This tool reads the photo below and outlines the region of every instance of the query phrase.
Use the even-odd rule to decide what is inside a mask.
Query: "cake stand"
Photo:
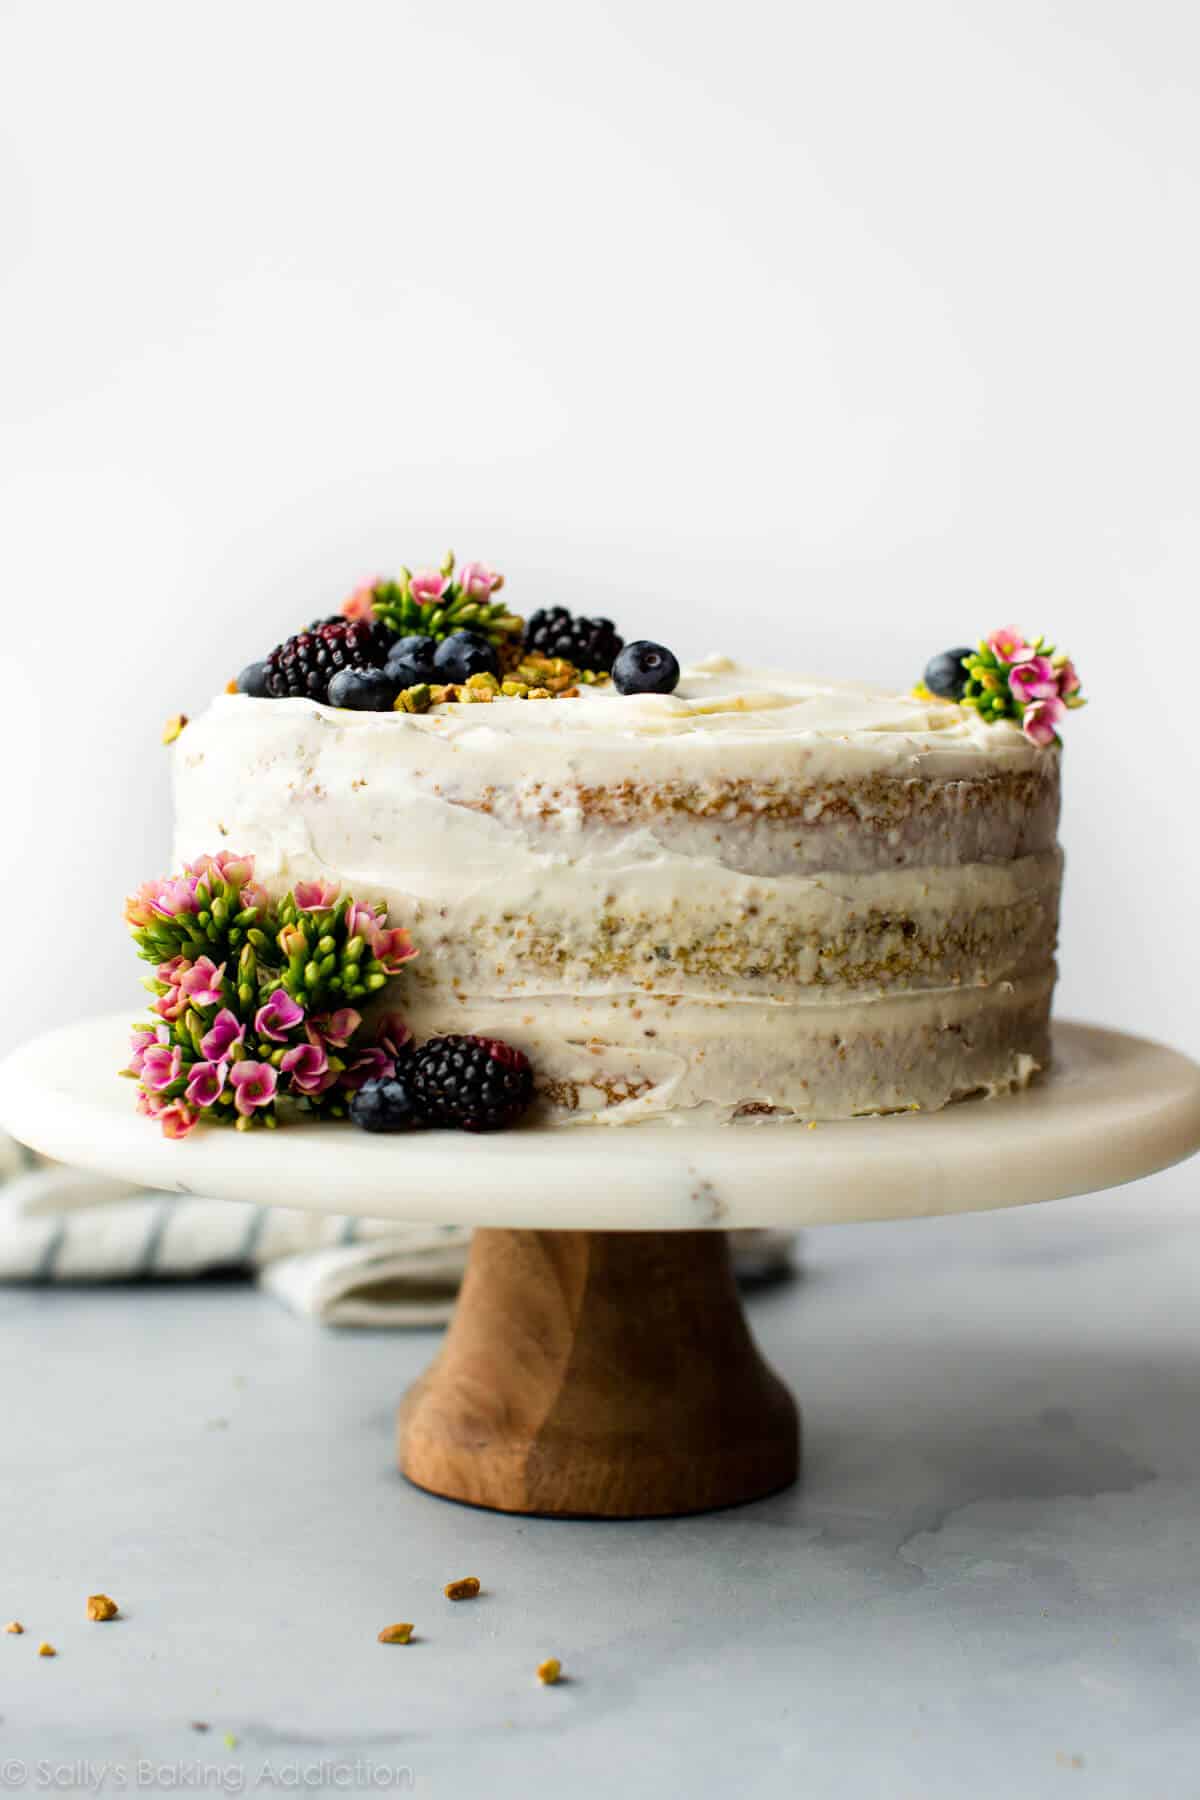
[[[1107,1188],[1151,1174],[1200,1149],[1200,1066],[1148,1040],[1073,1023],[1056,1026],[1053,1071],[1025,1093],[945,1109],[802,1128],[789,1126],[521,1129],[489,1138],[436,1132],[391,1138],[315,1122],[250,1133],[203,1129],[174,1144],[134,1111],[131,1086],[113,1073],[127,1057],[128,1021],[124,1016],[86,1022],[38,1039],[0,1063],[0,1124],[38,1152],[162,1190],[399,1219],[476,1225],[461,1299],[439,1355],[400,1407],[399,1465],[411,1482],[442,1496],[510,1512],[610,1517],[686,1514],[757,1498],[790,1484],[800,1471],[800,1422],[791,1396],[755,1348],[730,1271],[727,1230],[937,1215],[1036,1202]]]

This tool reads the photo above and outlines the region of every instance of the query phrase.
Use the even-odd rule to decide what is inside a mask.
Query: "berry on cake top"
[[[457,566],[452,552],[437,569],[402,570],[398,580],[379,579],[355,589],[337,615],[317,620],[244,668],[231,686],[251,699],[303,698],[345,710],[422,712],[437,704],[516,699],[575,698],[581,688],[612,680],[619,693],[671,693],[679,681],[679,663],[671,651],[646,639],[627,645],[610,618],[576,616],[563,606],[537,609],[527,621],[496,600],[505,578],[479,561]]]

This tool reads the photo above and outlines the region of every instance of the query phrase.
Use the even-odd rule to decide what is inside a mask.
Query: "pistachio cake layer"
[[[219,699],[175,744],[176,852],[183,860],[222,846],[255,855],[258,874],[272,891],[324,876],[360,898],[386,900],[393,922],[410,927],[422,954],[403,971],[398,996],[416,1033],[491,1032],[527,1050],[538,1072],[543,1121],[628,1123],[645,1117],[812,1120],[945,1102],[1024,1084],[1046,1062],[1061,868],[1057,839],[1059,753],[954,705],[740,669],[717,659],[687,672],[674,695],[621,696],[606,684],[569,699],[440,705],[426,714],[342,712],[304,700]]]

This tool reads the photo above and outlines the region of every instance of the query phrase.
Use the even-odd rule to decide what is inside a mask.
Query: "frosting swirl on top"
[[[646,753],[648,740],[664,740],[663,760],[694,766],[714,756],[764,764],[795,753],[814,777],[828,760],[850,761],[859,771],[935,766],[944,778],[958,765],[976,774],[984,761],[1010,769],[1034,767],[1055,751],[1034,747],[1012,720],[986,725],[977,713],[945,701],[921,699],[862,683],[822,681],[743,666],[716,656],[686,669],[673,695],[620,695],[610,683],[582,688],[575,699],[546,701],[497,700],[487,708],[450,703],[421,714],[343,711],[306,700],[251,700],[241,695],[219,696],[209,714],[230,729],[236,720],[263,737],[295,731],[301,719],[345,734],[346,743],[401,757],[400,742],[440,741],[464,752],[526,760],[545,744],[578,756]]]

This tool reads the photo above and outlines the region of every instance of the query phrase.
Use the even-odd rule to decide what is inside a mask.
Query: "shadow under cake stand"
[[[793,1125],[522,1128],[494,1137],[439,1133],[371,1137],[347,1125],[296,1123],[270,1133],[202,1129],[176,1144],[134,1111],[131,1085],[114,1074],[128,1056],[125,1017],[87,1021],[37,1039],[0,1063],[0,1124],[40,1153],[152,1188],[400,1220],[477,1226],[458,1306],[438,1356],[404,1398],[399,1419],[399,1465],[410,1481],[439,1495],[508,1512],[607,1517],[682,1515],[758,1498],[791,1484],[800,1470],[800,1421],[791,1394],[759,1355],[729,1265],[727,1230],[941,1215],[1044,1201],[1116,1186],[1160,1170],[1200,1149],[1200,1066],[1148,1040],[1074,1023],[1055,1027],[1053,1070],[1023,1094],[955,1105],[939,1113],[872,1117],[806,1129]]]

